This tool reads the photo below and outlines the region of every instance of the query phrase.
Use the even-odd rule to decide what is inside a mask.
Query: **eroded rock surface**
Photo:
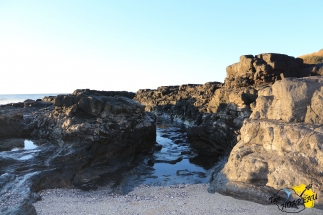
[[[34,211],[31,203],[40,198],[35,192],[44,189],[63,187],[77,187],[85,190],[94,189],[99,185],[109,184],[113,185],[119,181],[113,177],[118,177],[118,172],[133,168],[133,164],[140,155],[152,152],[156,142],[156,136],[155,115],[143,112],[145,107],[131,99],[134,94],[125,92],[110,92],[83,90],[77,90],[71,95],[59,95],[54,98],[45,98],[46,101],[27,101],[19,105],[12,105],[0,106],[0,110],[4,113],[1,126],[7,127],[8,133],[1,133],[1,137],[6,138],[14,136],[32,138],[40,145],[37,149],[29,151],[23,150],[1,152],[0,160],[1,170],[0,175],[1,193],[0,204],[2,213],[9,213],[19,214],[27,208],[31,215]],[[13,131],[16,126],[16,135]]]
[[[269,203],[267,198],[272,188],[279,190],[283,188],[295,186],[302,184],[312,184],[314,190],[318,196],[317,204],[322,208],[323,200],[323,192],[322,188],[323,182],[323,173],[322,169],[323,161],[323,127],[320,116],[322,116],[322,108],[321,97],[323,82],[323,78],[319,76],[304,78],[287,78],[277,82],[271,86],[259,91],[254,110],[250,118],[245,120],[241,129],[241,139],[233,149],[224,168],[220,173],[216,174],[209,190],[247,198],[263,203]],[[254,192],[259,192],[262,198],[255,198]]]
[[[290,78],[277,82],[270,88],[265,89],[259,92],[259,95],[257,101],[256,106],[251,117],[255,119],[265,119],[282,120],[286,122],[304,122],[305,118],[307,114],[307,108],[310,113],[311,111],[320,113],[320,89],[323,84],[323,80],[320,75],[307,78]],[[307,121],[309,122],[313,117],[308,116]],[[312,96],[315,92],[315,97]],[[311,100],[313,100],[312,105]],[[309,110],[307,107],[309,106]]]
[[[188,134],[190,144],[201,152],[210,153],[215,155],[230,153],[228,160],[221,172],[215,171],[214,178],[209,189],[210,193],[216,191],[226,194],[267,204],[269,197],[279,189],[305,184],[313,184],[313,188],[319,197],[323,195],[322,186],[323,181],[322,166],[322,107],[322,92],[323,80],[320,76],[321,65],[308,65],[303,63],[302,59],[292,57],[287,55],[269,53],[255,56],[245,55],[240,57],[240,62],[227,67],[227,76],[223,85],[217,85],[205,99],[201,108],[197,108],[189,97],[197,98],[198,93],[201,86],[193,85],[183,92],[181,87],[165,87],[155,90],[139,90],[135,99],[149,107],[145,110],[156,112],[161,115],[168,114],[182,120],[190,119]],[[192,102],[181,104],[179,95],[188,94],[186,101]],[[322,204],[322,196],[317,203]],[[189,118],[187,114],[194,112]],[[216,169],[221,169],[220,163]],[[190,108],[186,108],[188,103]]]
[[[304,65],[302,59],[292,57],[287,55],[270,53],[255,55],[244,55],[240,57],[240,61],[227,67],[227,75],[224,84],[213,82],[207,83],[203,85],[186,85],[178,86],[160,87],[156,90],[139,90],[134,99],[142,104],[146,106],[146,111],[151,111],[163,116],[183,121],[189,126],[188,135],[191,145],[200,151],[204,153],[218,154],[229,153],[240,138],[240,129],[243,123],[243,120],[249,117],[256,106],[255,102],[258,95],[259,90],[264,91],[276,81],[289,77],[303,77],[310,76],[311,72],[307,67],[311,65]],[[315,89],[314,85],[308,84],[309,91],[304,94],[305,98]],[[281,112],[282,117],[290,117]],[[270,96],[261,98],[270,100]],[[278,86],[273,90],[280,90]],[[299,103],[303,103],[300,99]]]
[[[178,86],[165,86],[159,87],[155,90],[147,89],[139,90],[134,98],[138,102],[145,106],[145,110],[148,111],[153,112],[159,115],[163,115],[164,117],[184,122],[188,125],[200,124],[202,119],[203,114],[208,112],[207,108],[209,102],[213,96],[216,89],[218,89],[223,85],[218,82],[209,82],[203,85],[195,84],[190,84]]]
[[[231,65],[226,68],[227,76],[225,80],[226,86],[231,88],[242,87],[253,85],[257,85],[256,86],[264,84],[273,83],[277,80],[280,80],[286,77],[306,77],[311,75],[310,70],[304,70],[303,59],[299,58],[295,58],[287,55],[282,54],[268,53],[260,54],[256,56],[250,55],[244,55],[240,57],[240,62]]]
[[[144,110],[153,112],[160,116],[183,122],[188,126],[188,135],[191,145],[202,153],[212,154],[215,153],[223,153],[231,151],[232,147],[236,142],[237,135],[242,123],[243,119],[251,114],[249,105],[254,101],[257,96],[257,91],[253,88],[246,88],[232,89],[223,87],[223,84],[216,82],[210,82],[203,85],[186,85],[178,86],[160,87],[156,90],[147,89],[138,91],[134,99],[147,107]]]

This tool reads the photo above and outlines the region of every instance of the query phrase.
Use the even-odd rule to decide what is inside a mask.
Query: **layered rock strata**
[[[317,205],[322,208],[323,200],[323,174],[322,170],[323,162],[323,149],[322,145],[323,135],[322,115],[323,111],[322,98],[323,82],[323,78],[319,76],[304,78],[288,78],[278,81],[271,86],[258,91],[258,97],[256,101],[256,105],[250,118],[245,120],[241,129],[241,139],[233,149],[221,173],[215,174],[215,178],[211,184],[209,190],[249,199],[263,203],[269,203],[268,199],[272,193],[272,188],[277,190],[302,184],[312,184],[314,190],[318,196]]]
[[[31,202],[39,199],[35,192],[40,190],[61,187],[77,187],[83,189],[94,189],[99,185],[107,184],[114,185],[120,180],[118,172],[133,168],[134,164],[140,155],[152,152],[156,142],[156,136],[155,115],[144,112],[144,106],[132,100],[134,93],[107,92],[83,90],[76,90],[72,95],[60,95],[50,98],[45,98],[46,101],[27,101],[18,105],[8,105],[0,107],[3,114],[2,127],[7,128],[7,132],[0,133],[2,138],[14,137],[26,137],[33,138],[36,143],[40,145],[38,150],[30,152],[3,152],[0,157],[1,169],[0,175],[1,193],[1,212],[11,214],[18,214],[23,210],[35,214]],[[47,104],[39,108],[35,103]]]

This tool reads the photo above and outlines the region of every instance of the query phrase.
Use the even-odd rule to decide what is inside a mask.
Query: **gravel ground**
[[[238,200],[228,196],[224,196],[217,193],[211,194],[207,192],[208,184],[200,184],[196,185],[180,185],[164,187],[156,187],[142,186],[138,187],[127,195],[119,195],[113,194],[108,190],[103,189],[96,191],[85,192],[78,190],[63,189],[45,190],[40,192],[42,200],[34,204],[38,214],[57,214],[61,215],[66,214],[89,214],[93,215],[120,214],[174,214],[228,214],[287,214],[278,210],[277,205],[264,205],[242,200]],[[323,210],[313,209],[306,209],[298,214],[323,214]]]

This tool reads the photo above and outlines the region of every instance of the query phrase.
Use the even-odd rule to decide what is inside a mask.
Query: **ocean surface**
[[[45,98],[43,97],[48,96],[55,96],[59,94],[60,93],[55,93],[57,94],[0,94],[0,105],[11,103],[22,102],[28,99],[33,99],[33,100]]]

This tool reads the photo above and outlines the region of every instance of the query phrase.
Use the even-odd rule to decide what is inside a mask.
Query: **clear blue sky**
[[[238,61],[240,55],[274,52],[296,56],[317,51],[323,48],[322,40],[323,32],[323,0],[273,0],[269,1],[249,0],[207,1],[179,0],[127,0],[114,1],[57,0],[53,1],[41,0],[0,0],[0,94],[13,93],[69,93],[78,88],[87,88],[101,90],[119,90],[136,91],[141,88],[156,88],[163,85],[177,85],[191,83],[203,83],[211,81],[223,81],[226,75],[225,67]]]

